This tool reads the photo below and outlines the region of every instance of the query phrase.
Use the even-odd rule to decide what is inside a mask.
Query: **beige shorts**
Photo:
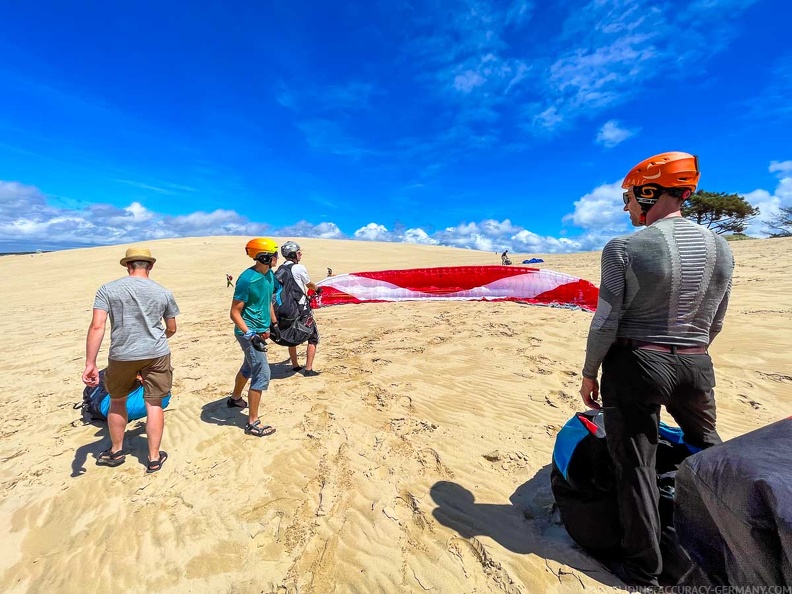
[[[104,379],[105,388],[112,399],[126,398],[129,393],[135,388],[139,374],[144,388],[144,399],[160,399],[168,395],[171,390],[173,381],[173,369],[170,363],[170,354],[158,358],[135,361],[121,361],[109,360]]]

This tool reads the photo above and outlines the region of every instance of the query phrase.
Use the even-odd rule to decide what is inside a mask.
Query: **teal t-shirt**
[[[270,308],[275,284],[275,277],[271,270],[265,273],[260,273],[252,267],[245,270],[238,278],[233,298],[245,303],[242,312],[242,317],[250,330],[257,332],[263,332],[268,331],[271,324]],[[235,326],[234,333],[238,335],[244,334]]]

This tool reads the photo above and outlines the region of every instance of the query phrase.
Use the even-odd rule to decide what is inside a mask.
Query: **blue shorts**
[[[271,375],[266,353],[253,348],[249,340],[240,335],[235,335],[244,353],[244,362],[238,372],[251,381],[250,390],[266,391],[269,385]]]

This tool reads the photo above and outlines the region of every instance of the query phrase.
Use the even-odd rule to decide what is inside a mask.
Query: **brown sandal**
[[[158,460],[148,460],[147,468],[146,473],[153,473],[158,471],[161,469],[168,457],[167,453],[161,450],[159,453],[160,456]]]
[[[253,423],[247,423],[245,426],[245,433],[258,437],[262,437],[271,435],[276,432],[275,428],[269,425],[261,425],[261,420],[257,420]]]
[[[125,462],[125,454],[122,449],[114,453],[110,447],[108,449],[98,454],[96,465],[101,466],[115,467],[119,466]]]

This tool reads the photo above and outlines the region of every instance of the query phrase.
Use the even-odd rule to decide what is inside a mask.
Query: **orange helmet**
[[[278,246],[275,241],[269,238],[255,238],[248,242],[245,247],[246,254],[252,259],[257,260],[260,255],[268,256],[277,255],[278,250]]]
[[[628,189],[633,186],[655,185],[664,188],[686,188],[693,192],[695,191],[700,177],[700,173],[696,156],[682,152],[666,152],[646,159],[637,165],[626,175],[621,188]]]

